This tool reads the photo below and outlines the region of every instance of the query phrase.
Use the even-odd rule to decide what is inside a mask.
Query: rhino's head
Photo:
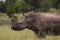
[[[12,19],[12,27],[10,27],[14,30],[18,30],[16,31],[21,30],[22,30],[31,26],[30,24],[34,22],[35,20],[35,14],[31,14],[33,13],[24,15],[23,14],[24,18],[23,19],[19,21],[16,19]]]

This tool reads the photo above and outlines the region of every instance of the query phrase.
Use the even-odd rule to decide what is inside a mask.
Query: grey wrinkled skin
[[[38,13],[29,13],[28,15],[24,15],[24,19],[21,21],[20,22],[13,19],[11,20],[13,20],[12,23],[12,28],[11,26],[12,29],[17,31],[22,30],[26,28],[30,29],[30,30],[34,31],[35,34],[39,37],[46,37],[46,35],[51,34],[59,35],[60,33],[60,14],[50,14]],[[16,22],[13,22],[14,21]]]
[[[27,24],[24,20],[20,22],[16,20],[12,19],[12,27],[11,28],[16,31],[22,30],[26,28],[27,26]]]

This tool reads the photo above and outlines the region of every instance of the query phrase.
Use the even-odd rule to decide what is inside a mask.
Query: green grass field
[[[10,26],[8,25],[3,25],[5,26],[0,26],[0,40],[35,40],[34,33],[31,31],[26,29],[26,30],[21,31],[17,31],[11,30]]]
[[[8,25],[4,24],[6,25],[0,25],[0,40],[42,40],[38,38],[37,38],[33,31],[26,29],[21,31],[17,31],[11,30],[11,25]],[[47,34],[46,39],[43,40],[60,40],[60,36],[48,36]],[[0,20],[9,20],[9,21],[6,22],[8,22],[11,20],[5,15],[6,16],[3,15],[1,16],[1,13],[0,16]],[[3,17],[2,16],[3,16],[5,16]],[[20,17],[20,19],[21,19],[21,18]],[[3,18],[3,19],[2,19],[2,18]]]
[[[0,26],[0,40],[39,40],[39,38],[36,37],[34,33],[35,32],[33,32],[30,30],[26,29],[21,31],[17,31],[11,30],[11,26],[9,25],[4,25]],[[60,40],[60,36],[47,36],[46,39],[43,40]],[[40,40],[41,40],[42,39],[40,39]]]

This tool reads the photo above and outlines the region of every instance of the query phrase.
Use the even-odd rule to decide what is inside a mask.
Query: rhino
[[[54,14],[42,13],[30,13],[26,14],[23,14],[23,16],[24,16],[22,20],[18,21],[19,20],[14,20],[12,17],[12,21],[13,19],[11,29],[16,31],[20,31],[26,29],[26,28],[31,30],[39,37],[46,37],[46,35],[51,34],[59,35],[60,33],[60,14]],[[14,22],[13,23],[13,21],[14,21]]]

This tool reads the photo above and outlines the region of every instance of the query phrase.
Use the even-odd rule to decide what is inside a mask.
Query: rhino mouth
[[[23,30],[24,28],[23,29],[16,27],[11,27],[12,30],[17,31]]]

